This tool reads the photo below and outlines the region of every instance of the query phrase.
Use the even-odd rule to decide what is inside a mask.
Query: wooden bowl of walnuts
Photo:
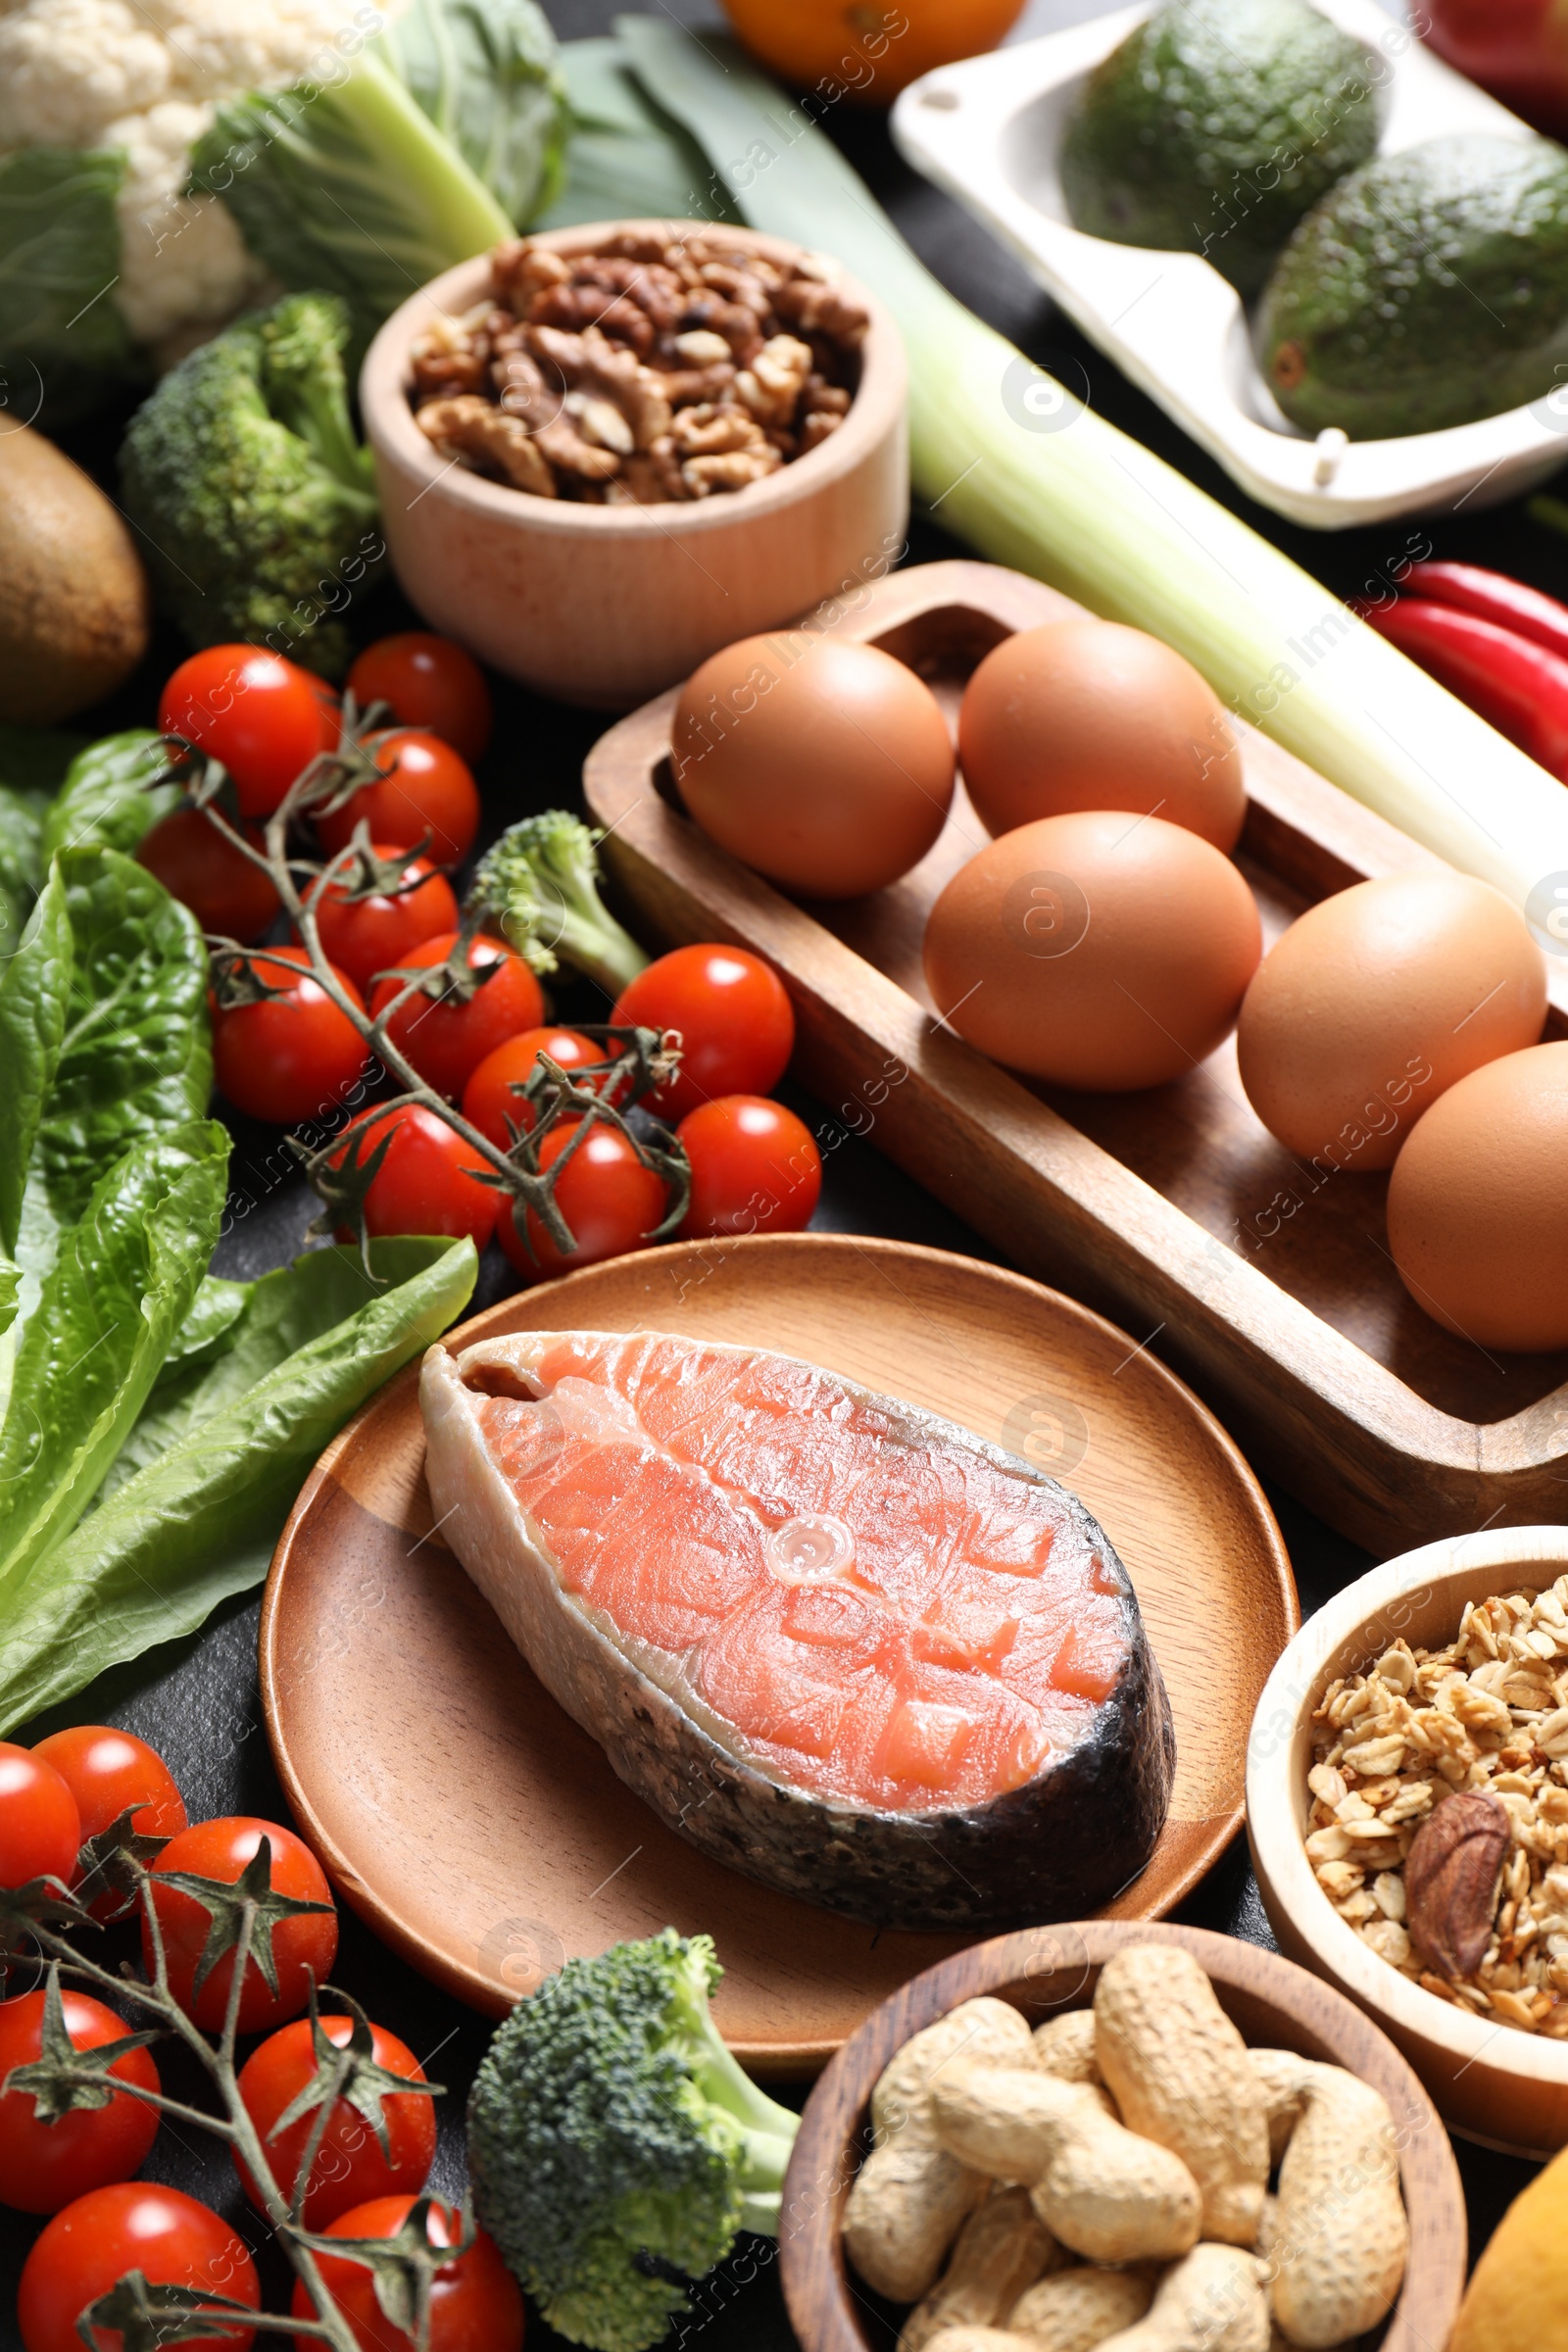
[[[1543,2158],[1568,2143],[1568,1526],[1494,1529],[1427,1545],[1391,1560],[1346,1588],[1314,1615],[1282,1653],[1260,1698],[1250,1737],[1247,1784],[1249,1837],[1262,1896],[1281,1949],[1341,1989],[1372,2016],[1410,2061],[1449,2127],[1502,2152]]]
[[[760,233],[722,224],[623,220],[575,226],[514,241],[439,276],[387,319],[368,353],[359,389],[393,567],[418,612],[513,677],[554,697],[597,709],[629,709],[681,680],[716,649],[861,593],[902,554],[909,500],[905,360],[899,332],[880,303],[827,260]]]
[[[1364,2342],[1390,2352],[1431,2352],[1448,2342],[1467,2270],[1465,2206],[1451,2145],[1420,2082],[1384,2034],[1342,1996],[1275,1954],[1227,1936],[1176,1925],[1098,1921],[1043,1926],[982,1942],[927,1971],[879,2007],[831,2061],[808,2099],[783,2189],[778,2250],[788,2314],[805,2352],[866,2352],[891,2340],[942,2352],[947,2328],[954,2352],[1102,2341],[1111,2302],[1140,2345],[1269,2341],[1270,2311],[1292,2318],[1295,2341],[1340,2341],[1328,2305],[1294,2312],[1271,2280],[1304,2256]],[[1209,2148],[1230,2184],[1219,2189],[1189,2144],[1192,2174],[1132,2096],[1125,2069],[1141,2038],[1164,2034],[1167,1995],[1174,2029],[1161,2048],[1172,2109],[1197,2108],[1231,2067],[1242,2095],[1216,2106]],[[1354,2112],[1375,2117],[1376,2160],[1336,2122]],[[1178,2235],[1152,2239],[1173,2227],[1166,2173],[1196,2205]],[[1030,2153],[1031,2100],[1056,2152],[1044,2172]],[[1372,2280],[1377,2207],[1384,2208],[1382,2279]],[[1295,2153],[1310,2128],[1313,2145],[1307,2179]],[[1277,2163],[1278,2200],[1263,2200],[1264,2182]],[[1186,2290],[1194,2304],[1185,2326],[1173,2308]]]

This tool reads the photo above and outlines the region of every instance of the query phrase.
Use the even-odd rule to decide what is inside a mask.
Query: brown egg
[[[1568,1346],[1568,1042],[1553,1042],[1505,1055],[1458,1080],[1421,1119],[1395,1162],[1388,1193],[1388,1243],[1401,1277],[1415,1301],[1445,1327],[1486,1349],[1532,1352]]]
[[[1228,1033],[1261,951],[1260,925],[1251,895],[1236,867],[1212,846],[1178,825],[1118,810],[1071,813],[1029,824],[995,840],[955,876],[930,911],[924,947],[926,980],[937,1009],[964,1038],[997,1060],[1043,1079],[1085,1091],[1122,1091],[1163,1084],[1200,1063]]]
[[[929,688],[907,666],[873,647],[796,634],[747,638],[715,654],[697,670],[680,694],[672,729],[672,767],[677,790],[695,821],[732,855],[788,889],[825,900],[858,897],[894,881],[918,863],[939,838],[951,804],[956,763],[947,722]]]
[[[1313,1163],[1368,1173],[1391,1167],[1408,1130],[1447,1089],[1478,1067],[1538,1041],[1546,1005],[1544,961],[1519,910],[1487,883],[1449,871],[1417,871],[1365,882],[1337,893],[1302,914],[1267,955],[1249,988],[1237,1029],[1241,1079],[1259,1119],[1291,1152]]]
[[[1086,617],[1021,630],[992,650],[972,674],[959,711],[959,760],[971,800],[990,832],[998,835],[1044,816],[1103,808],[1157,814],[1229,852],[1241,836],[1246,808],[1240,750],[1230,720],[1214,692],[1188,662],[1156,638],[1133,628]]]

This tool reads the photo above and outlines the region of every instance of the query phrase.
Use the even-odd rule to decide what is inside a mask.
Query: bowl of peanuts
[[[359,386],[392,564],[408,597],[429,622],[533,689],[593,709],[628,709],[678,682],[717,648],[856,599],[903,554],[908,503],[906,361],[897,327],[877,300],[826,259],[762,234],[723,224],[612,220],[514,240],[432,280],[386,320],[368,353]]]
[[[1464,2286],[1468,2232],[1453,2147],[1423,2086],[1386,2035],[1341,1994],[1278,1955],[1233,1937],[1178,1925],[1101,1920],[1043,1925],[976,1944],[922,1973],[873,2012],[830,2062],[808,2099],[782,2191],[778,2249],[784,2300],[803,2352],[1268,2352],[1271,2346],[1435,2352],[1447,2343]]]
[[[1281,1949],[1356,2000],[1403,2051],[1450,2128],[1505,2153],[1544,2157],[1568,2143],[1568,1526],[1492,1529],[1405,1552],[1351,1584],[1312,1616],[1281,1655],[1260,1699],[1250,1737],[1247,1780],[1248,1833],[1262,1896]]]

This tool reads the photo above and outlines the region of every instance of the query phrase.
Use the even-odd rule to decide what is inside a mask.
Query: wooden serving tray
[[[936,1021],[920,969],[924,920],[942,887],[987,838],[960,786],[946,832],[922,864],[897,885],[858,903],[796,905],[715,846],[680,812],[668,768],[672,691],[621,720],[597,743],[584,768],[588,806],[608,834],[604,854],[649,941],[729,940],[762,953],[780,972],[797,1009],[799,1075],[832,1109],[824,1145],[848,1128],[870,1139],[1021,1266],[1101,1307],[1180,1367],[1264,1467],[1347,1534],[1381,1555],[1480,1525],[1556,1520],[1568,1502],[1568,1355],[1499,1357],[1446,1333],[1409,1299],[1387,1253],[1384,1177],[1344,1172],[1316,1183],[1260,1125],[1241,1089],[1233,1040],[1176,1084],[1127,1096],[1071,1095],[1005,1072]],[[1237,859],[1258,899],[1268,944],[1308,906],[1361,879],[1443,862],[1254,730],[1243,729],[1250,812]],[[962,682],[987,651],[1014,630],[1082,612],[1070,599],[1004,567],[956,560],[896,573],[868,588],[833,626],[908,662],[955,712]],[[1546,1037],[1568,1036],[1568,975],[1553,963]]]

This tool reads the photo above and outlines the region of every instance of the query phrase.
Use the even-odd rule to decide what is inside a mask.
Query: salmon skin
[[[615,1771],[674,1832],[728,1865],[800,1897],[885,1927],[933,1931],[1071,1916],[1104,1903],[1144,1867],[1164,1822],[1175,1759],[1168,1704],[1128,1577],[1105,1536],[1075,1495],[1032,1466],[934,1416],[791,1357],[659,1333],[524,1333],[424,1357],[421,1382],[430,1496],[440,1531],[551,1695],[601,1743]]]

